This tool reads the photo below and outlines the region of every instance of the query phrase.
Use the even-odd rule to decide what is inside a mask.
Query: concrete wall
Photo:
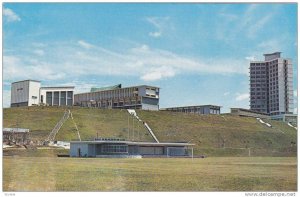
[[[80,148],[81,157],[86,156],[90,155],[89,154],[89,148],[88,144],[78,143],[71,143],[70,146],[70,157],[79,157],[79,150]]]
[[[29,82],[29,97],[28,106],[37,105],[39,104],[39,92],[41,84],[40,82],[30,81]]]
[[[74,101],[74,88],[72,87],[41,87],[40,90],[39,103],[46,104],[46,97],[47,97],[46,93],[48,92],[52,92],[52,100],[51,105],[55,105],[54,99],[54,92],[58,92],[59,96],[59,106],[64,106],[68,104],[69,105],[73,105]],[[68,97],[68,92],[72,92],[72,96],[70,100]],[[66,94],[64,100],[63,102],[61,98],[64,96],[64,91]],[[42,98],[43,96],[43,100],[42,102]],[[69,104],[68,102],[69,100]]]
[[[39,98],[39,94],[40,82],[27,80],[25,81],[23,81],[12,83],[11,88],[11,105],[12,107],[17,106],[30,106],[34,104],[38,104]]]

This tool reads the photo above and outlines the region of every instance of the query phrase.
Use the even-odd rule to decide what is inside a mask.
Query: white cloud
[[[39,57],[18,54],[10,55],[3,54],[3,65],[4,79],[10,81],[30,78],[34,79],[38,78],[42,80],[54,80],[63,79],[68,76],[70,79],[92,75],[104,76],[102,75],[117,76],[128,76],[137,77],[145,81],[161,80],[167,78],[173,77],[177,75],[196,74],[239,74],[246,75],[248,72],[248,62],[244,59],[239,60],[227,59],[210,59],[198,57],[197,58],[187,57],[165,50],[152,48],[144,44],[123,50],[119,51],[115,51],[87,43],[78,41],[74,43],[53,43],[42,48],[48,53],[36,52],[44,55]],[[92,46],[94,50],[85,50],[86,48]],[[21,49],[27,51],[31,49]]]
[[[153,37],[157,38],[161,36],[163,34],[160,32],[151,32],[148,34],[152,37]]]
[[[230,92],[226,92],[222,95],[227,96],[231,93]]]
[[[13,12],[14,11],[8,8],[4,8],[3,11],[4,20],[8,21],[6,22],[11,22],[20,21],[21,19],[17,14]]]
[[[152,81],[159,80],[163,78],[166,78],[175,76],[175,72],[174,68],[170,67],[158,67],[153,69],[141,76],[141,79],[145,81]]]
[[[248,94],[250,93],[246,93],[240,94],[241,93],[236,93],[236,98],[235,99],[236,101],[240,101],[249,100],[250,95]]]
[[[252,25],[248,27],[250,28],[247,28],[248,36],[252,38],[255,37],[258,31],[262,30],[266,23],[267,24],[273,16],[274,15],[273,13],[269,13],[269,14],[262,17],[263,18],[256,19],[257,21]]]
[[[11,99],[10,100],[11,96],[11,91],[9,90],[3,90],[2,92],[3,106],[5,108],[10,107],[10,103]]]
[[[46,53],[41,49],[37,49],[33,51],[33,53],[39,56],[42,56]]]
[[[89,49],[95,46],[93,46],[93,45],[82,40],[80,40],[79,39],[78,44],[84,48]]]
[[[29,57],[20,58],[16,56],[8,56],[4,55],[3,58],[3,70],[4,80],[8,80],[10,81],[18,79],[36,79],[38,78],[44,80],[52,80],[61,79],[65,77],[65,73],[63,72],[57,72],[61,70],[59,68],[58,70],[60,64],[56,65],[55,66],[36,59],[28,58]]]
[[[271,52],[276,51],[280,51],[280,50],[282,47],[282,41],[278,39],[272,39],[264,41],[259,44],[258,43],[258,48],[262,51],[266,51],[266,52],[270,51]]]
[[[255,61],[255,57],[253,56],[249,56],[244,58],[247,60],[250,61]]]
[[[215,34],[216,38],[225,42],[229,44],[237,38],[241,36],[246,37],[245,39],[253,39],[257,37],[259,33],[263,32],[265,28],[269,28],[268,25],[269,21],[272,20],[277,13],[277,6],[269,6],[269,10],[265,10],[264,5],[254,4],[248,4],[246,10],[241,14],[236,14],[230,9],[223,9],[223,11],[217,14],[218,16],[218,21],[216,21]]]
[[[156,38],[161,37],[164,31],[165,31],[170,18],[168,17],[150,17],[146,18],[147,21],[155,27],[156,31],[154,32],[149,32],[149,36]]]

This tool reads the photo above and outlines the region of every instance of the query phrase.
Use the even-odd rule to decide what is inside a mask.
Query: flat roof
[[[76,87],[74,86],[55,86],[49,87],[51,86],[47,87],[41,87],[41,89],[52,89],[50,88],[56,89],[69,88],[75,89],[74,88]]]
[[[86,92],[78,93],[74,95],[77,95],[91,93],[99,92],[112,91],[116,90],[120,90],[128,88],[144,87],[146,87],[156,88],[160,89],[159,87],[147,85],[138,85],[136,86],[124,87],[113,89],[101,90]]]
[[[211,105],[207,104],[209,105],[201,105],[189,106],[185,106],[173,107],[161,108],[161,110],[168,109],[183,108],[191,108],[204,107],[208,106],[212,107],[216,107],[221,108],[222,106],[215,105]]]
[[[155,143],[157,142],[142,142],[126,141],[108,141],[100,140],[98,141],[72,141],[69,143],[86,144],[119,144],[136,145],[153,146],[192,146],[196,144],[187,143],[169,142]]]
[[[24,80],[13,82],[12,83],[12,84],[17,83],[28,81],[39,82],[40,84],[41,81],[29,79],[25,80]]]
[[[122,85],[120,84],[118,84],[116,85],[104,87],[92,87],[90,91],[91,92],[96,92],[110,90],[114,90],[122,88]]]
[[[280,54],[283,52],[275,52],[271,53],[263,54],[265,56],[273,55]]]
[[[25,133],[29,132],[29,129],[21,128],[3,128],[2,131],[5,132],[20,133]]]

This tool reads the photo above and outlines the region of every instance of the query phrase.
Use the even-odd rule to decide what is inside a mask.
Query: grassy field
[[[201,115],[169,112],[163,111],[148,111],[136,110],[143,121],[147,122],[154,132],[160,142],[169,142],[188,141],[195,144],[194,151],[194,155],[217,156],[247,156],[250,148],[252,156],[297,156],[297,131],[293,128],[289,127],[286,123],[268,120],[272,127],[272,129],[260,123],[254,118],[229,115]],[[79,129],[82,140],[90,140],[97,136],[97,132],[100,137],[112,137],[128,139],[128,133],[130,133],[129,140],[154,141],[141,123],[129,116],[126,110],[110,109],[94,109],[88,108],[72,107],[71,110],[75,121]],[[18,108],[8,108],[3,111],[3,127],[14,127],[29,128],[31,132],[31,138],[34,140],[45,140],[48,135],[59,119],[63,116],[65,108],[59,107],[22,107]],[[77,133],[74,125],[71,119],[68,119],[57,134],[56,139],[62,141],[77,140]]]
[[[3,157],[3,191],[297,191],[297,159],[294,157],[212,157],[201,159],[189,159],[159,158],[155,159],[151,158],[147,159],[106,159],[84,158],[59,158],[53,156],[54,152],[50,150],[43,150],[43,153],[35,153],[34,157],[25,152]]]

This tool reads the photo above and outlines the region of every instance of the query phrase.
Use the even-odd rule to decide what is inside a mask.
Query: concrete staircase
[[[45,141],[46,142],[50,142],[54,141],[56,135],[64,123],[69,117],[71,112],[69,111],[71,110],[65,110],[63,117],[61,118],[59,122],[58,122],[50,133],[49,135]]]
[[[135,110],[133,109],[127,109],[128,113],[132,115],[140,122],[142,122],[145,127],[149,132],[153,138],[158,144],[159,142],[159,141],[152,130],[146,122],[141,120],[138,116]]]

